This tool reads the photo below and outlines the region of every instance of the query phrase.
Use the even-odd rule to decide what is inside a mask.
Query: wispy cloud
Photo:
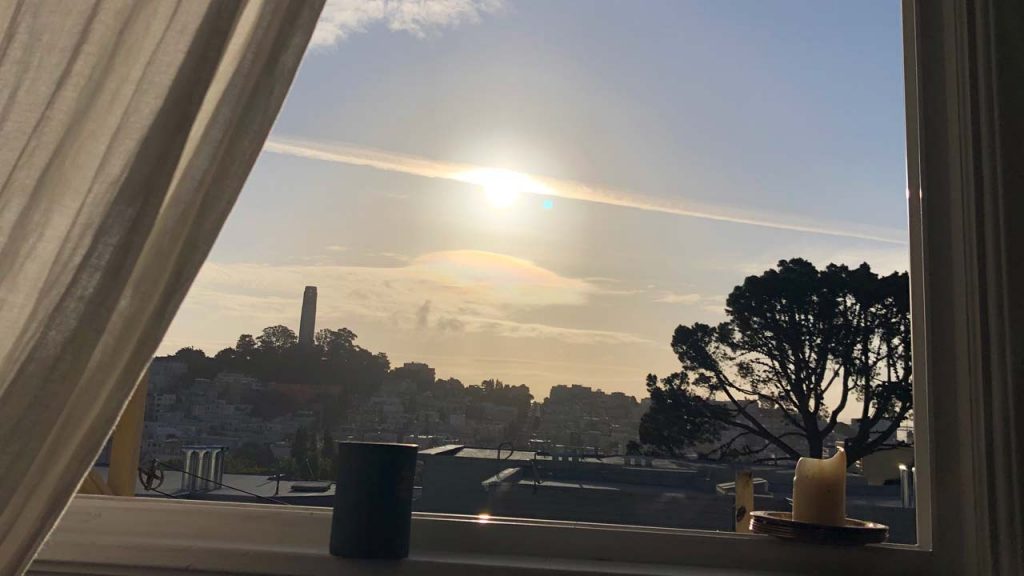
[[[384,251],[386,252],[377,252],[376,255],[381,257],[386,258],[400,262],[408,262],[412,259],[408,256],[403,254],[392,252]]]
[[[700,303],[703,297],[697,293],[678,293],[668,291],[661,293],[656,299],[655,297],[654,302],[673,304],[695,304]]]
[[[328,0],[324,8],[310,43],[311,48],[321,48],[335,45],[353,34],[364,32],[369,26],[384,24],[389,30],[405,32],[421,38],[444,28],[453,28],[465,23],[478,23],[483,15],[501,10],[503,4],[502,0]]]
[[[842,222],[834,223],[807,220],[796,215],[748,213],[732,206],[700,204],[680,198],[680,194],[669,197],[653,196],[607,189],[574,181],[515,173],[520,186],[520,192],[543,195],[731,223],[823,235],[861,239],[890,244],[907,244],[902,231]],[[264,150],[272,153],[344,164],[370,167],[380,170],[455,181],[469,184],[486,185],[496,170],[492,168],[440,161],[348,144],[313,142],[275,137],[266,142]]]
[[[701,308],[708,312],[720,314],[724,314],[727,298],[725,295],[719,295],[717,296],[706,296],[701,301]]]
[[[653,301],[657,303],[679,305],[698,308],[701,310],[715,314],[723,314],[725,307],[726,297],[722,295],[708,295],[696,293],[683,293],[668,291],[661,291]]]
[[[523,259],[484,251],[458,250],[426,253],[399,267],[377,267],[330,265],[274,265],[208,262],[202,269],[183,307],[202,316],[213,314],[245,319],[255,327],[279,323],[293,323],[299,295],[295,287],[310,284],[319,286],[318,315],[324,325],[350,322],[353,318],[376,321],[401,329],[435,330],[439,333],[485,333],[512,338],[549,338],[576,344],[603,343],[638,343],[646,340],[628,333],[557,326],[516,320],[519,313],[549,306],[584,306],[602,289],[584,280],[567,277]]]
[[[632,334],[614,331],[569,328],[536,323],[528,323],[488,318],[469,318],[461,319],[467,331],[478,332],[489,332],[512,338],[551,338],[570,343],[583,344],[605,343],[609,344],[646,343],[651,341]]]

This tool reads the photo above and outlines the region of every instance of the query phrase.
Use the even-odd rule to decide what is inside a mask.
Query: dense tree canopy
[[[240,335],[234,348],[225,348],[211,358],[201,350],[190,347],[182,348],[173,356],[185,362],[193,376],[211,378],[221,371],[232,371],[246,374],[268,382],[278,382],[343,386],[362,393],[371,392],[378,386],[391,367],[386,355],[382,353],[375,354],[356,344],[357,335],[347,328],[321,330],[316,334],[314,347],[306,349],[300,347],[294,332],[285,325],[266,327],[256,339],[250,334]]]
[[[319,400],[324,426],[333,425],[345,408],[358,398],[368,397],[378,388],[390,369],[390,362],[384,353],[375,354],[356,344],[357,335],[347,328],[321,330],[316,334],[314,347],[300,347],[294,332],[286,326],[277,325],[265,328],[258,337],[242,333],[233,348],[225,348],[212,357],[207,357],[203,351],[192,347],[182,348],[173,357],[185,362],[192,378],[212,378],[222,371],[236,372],[252,376],[266,382],[276,382],[288,384],[310,384],[324,387],[326,393]],[[267,419],[286,414],[298,408],[297,399],[275,389],[249,393],[245,401],[253,405],[253,414]],[[334,389],[329,395],[327,389]]]
[[[178,350],[174,356],[185,364],[191,378],[211,378],[215,376],[219,370],[218,362],[213,358],[209,358],[203,350],[193,347],[185,347]]]
[[[837,432],[841,416],[859,418],[844,442],[850,464],[892,442],[899,425],[912,414],[912,394],[908,275],[895,273],[879,277],[866,263],[856,268],[832,264],[821,271],[803,259],[790,259],[758,276],[750,276],[728,296],[726,310],[728,320],[715,327],[700,323],[676,328],[671,345],[681,364],[681,371],[661,380],[652,374],[647,381],[653,404],[641,423],[640,441],[670,453],[718,439],[710,453],[790,459],[806,455],[821,458],[826,441]]]

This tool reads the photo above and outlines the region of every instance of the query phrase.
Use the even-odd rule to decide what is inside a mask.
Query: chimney
[[[299,342],[300,346],[311,347],[313,344],[315,329],[317,290],[316,286],[306,286],[304,291],[300,322],[299,337]]]

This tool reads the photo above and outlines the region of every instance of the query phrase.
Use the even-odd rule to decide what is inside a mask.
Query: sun
[[[518,190],[514,186],[504,182],[499,182],[485,186],[485,191],[487,199],[491,205],[497,208],[507,208],[515,204],[519,194]]]
[[[535,193],[539,187],[538,183],[525,174],[503,169],[482,168],[473,170],[460,174],[458,180],[478,185],[483,189],[488,202],[493,208],[506,209],[514,205],[522,193]]]

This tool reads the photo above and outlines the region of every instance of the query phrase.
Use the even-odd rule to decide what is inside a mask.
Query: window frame
[[[986,286],[977,256],[983,232],[975,211],[982,180],[975,165],[983,160],[976,138],[993,129],[973,113],[977,95],[985,89],[984,51],[977,48],[988,31],[989,3],[963,0],[903,0],[908,182],[914,365],[918,544],[843,548],[799,544],[751,535],[554,521],[494,519],[484,522],[468,516],[414,513],[412,553],[401,569],[419,573],[448,573],[457,568],[514,574],[543,570],[609,574],[705,573],[712,566],[754,575],[762,570],[861,575],[868,566],[873,574],[991,573],[991,546],[984,538],[1014,538],[991,530],[992,475],[997,471],[1021,472],[1021,461],[986,454],[983,442],[997,424],[987,421],[981,367],[994,335],[978,326],[987,295],[999,287]],[[331,509],[93,496],[76,496],[29,572],[122,574],[202,570],[221,573],[336,574],[339,568],[379,573],[383,565],[340,560],[326,553]],[[958,456],[937,459],[935,453]]]

